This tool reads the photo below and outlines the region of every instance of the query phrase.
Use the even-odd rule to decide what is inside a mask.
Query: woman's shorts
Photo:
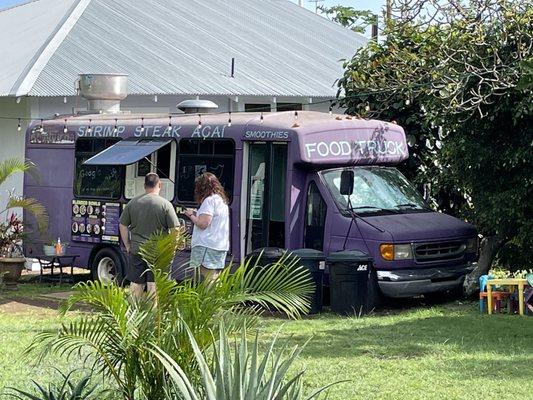
[[[191,249],[190,263],[190,267],[195,269],[201,266],[207,269],[211,269],[215,270],[224,269],[225,265],[226,257],[226,251],[216,250],[202,246],[196,246]]]

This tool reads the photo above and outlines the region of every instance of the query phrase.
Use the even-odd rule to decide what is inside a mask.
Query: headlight
[[[466,252],[469,253],[477,253],[478,251],[479,240],[477,236],[473,238],[467,240],[466,245]]]
[[[412,259],[412,248],[411,244],[400,244],[396,245],[392,244],[380,244],[380,253],[383,259],[387,260],[387,261]]]
[[[394,245],[394,258],[395,260],[399,260],[412,259],[412,246],[409,244],[403,244],[399,245]]]

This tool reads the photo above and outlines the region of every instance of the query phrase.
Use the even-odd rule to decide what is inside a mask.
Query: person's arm
[[[197,227],[202,230],[207,228],[210,224],[212,220],[214,213],[214,203],[212,198],[208,198],[203,201],[195,216],[192,210],[187,210],[185,214],[190,218],[193,224]]]
[[[127,226],[120,224],[119,225],[120,233],[122,241],[125,247],[127,253],[129,253],[131,247],[129,239],[129,230]]]
[[[131,219],[129,207],[130,203],[128,203],[125,207],[120,217],[120,221],[119,226],[120,236],[125,248],[127,253],[129,253],[131,248],[129,237],[129,227],[131,223]]]
[[[191,220],[195,226],[196,226],[200,229],[205,229],[209,226],[212,221],[213,216],[208,214],[201,214],[197,216],[191,213],[192,214],[188,215]]]

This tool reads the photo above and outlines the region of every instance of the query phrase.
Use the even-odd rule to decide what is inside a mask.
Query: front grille
[[[446,242],[440,242],[417,244],[414,245],[414,252],[416,261],[421,262],[433,262],[454,260],[462,258],[466,249],[466,243],[462,241],[448,241]]]

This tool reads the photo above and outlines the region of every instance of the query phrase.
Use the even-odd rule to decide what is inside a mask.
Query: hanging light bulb
[[[43,133],[44,130],[43,125],[43,119],[40,119],[40,125],[39,129],[40,133]]]
[[[117,120],[116,117],[114,121],[115,121],[115,122],[113,130],[113,132],[115,135],[118,131]]]
[[[334,101],[330,100],[329,110],[329,114],[330,116],[333,115],[333,102]]]
[[[63,132],[66,134],[68,132],[67,123],[67,119],[64,119],[64,123]]]
[[[262,112],[261,111],[260,118],[260,124],[263,124],[264,120],[264,117]]]
[[[18,120],[17,131],[18,131],[20,132],[22,128],[21,127],[21,120],[19,117]]]
[[[231,111],[229,111],[228,127],[231,127],[232,123],[231,116]]]
[[[167,128],[170,133],[172,129],[172,116],[169,116],[168,128]]]
[[[141,126],[140,131],[142,134],[145,130],[144,125],[144,118],[145,117],[141,118]]]
[[[88,127],[86,131],[89,135],[92,131],[91,125],[92,119],[89,119],[89,122]]]
[[[197,115],[199,116],[198,129],[202,129],[202,125],[201,114]]]
[[[295,111],[294,117],[296,122],[298,119],[298,111]]]
[[[405,105],[407,106],[411,105],[409,104],[411,103],[409,98],[407,98],[405,102]]]
[[[366,112],[370,111],[370,107],[368,103],[367,103],[365,107],[365,111],[368,111]]]

